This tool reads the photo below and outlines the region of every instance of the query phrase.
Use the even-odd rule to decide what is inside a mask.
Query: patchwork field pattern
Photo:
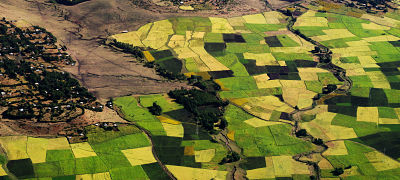
[[[224,18],[180,17],[149,23],[132,32],[113,35],[112,39],[144,48],[144,58],[149,62],[155,63],[172,73],[199,76],[206,80],[211,79],[222,88],[216,94],[222,99],[229,101],[224,116],[228,123],[228,137],[241,148],[244,161],[239,166],[245,170],[248,179],[309,179],[312,172],[306,164],[294,160],[293,156],[315,150],[317,146],[294,135],[291,113],[297,109],[315,108],[301,114],[300,127],[313,137],[322,139],[329,148],[318,159],[323,179],[398,179],[400,172],[400,61],[400,21],[392,18],[363,15],[359,18],[309,10],[298,18],[293,27],[305,35],[329,48],[332,52],[332,62],[346,70],[346,75],[353,81],[349,95],[335,95],[315,105],[313,99],[324,94],[322,89],[329,85],[343,85],[342,81],[329,71],[321,68],[312,53],[314,45],[287,30],[286,16],[276,11],[238,17]],[[151,135],[151,140],[140,130],[132,125],[119,125],[117,131],[104,129],[96,125],[86,127],[87,142],[70,144],[67,138],[38,138],[22,136],[0,137],[0,144],[7,156],[0,156],[0,176],[6,177],[8,172],[22,179],[169,179],[159,165],[153,151],[157,154],[158,159],[179,179],[226,179],[229,172],[229,165],[219,164],[229,151],[222,145],[213,141],[209,133],[200,127],[191,114],[165,94],[118,97],[113,101],[127,120],[141,127]],[[161,115],[153,116],[148,109],[155,101],[162,109]],[[338,177],[332,172],[341,167],[345,172]]]
[[[131,125],[120,125],[117,131],[104,129],[94,125],[86,127],[88,142],[69,144],[67,138],[37,138],[22,136],[1,137],[0,142],[7,154],[8,160],[6,168],[19,179],[122,179],[130,178],[139,179],[165,179],[167,176],[155,160],[151,148],[149,139],[138,129]],[[3,168],[0,171],[2,177],[7,175]]]
[[[226,166],[218,164],[229,152],[222,145],[211,141],[211,136],[194,121],[191,114],[185,110],[182,106],[174,102],[165,94],[156,94],[158,95],[134,96],[121,97],[114,100],[114,104],[119,107],[127,120],[134,122],[148,130],[152,135],[153,145],[158,156],[161,162],[166,165],[171,172],[179,179],[195,179],[199,177],[206,178],[225,179],[227,174]],[[133,165],[140,165],[143,163],[155,162],[154,158],[148,155],[152,151],[145,151],[152,147],[142,147],[142,148],[122,150],[122,153],[125,154],[129,161]],[[163,109],[161,116],[154,116],[148,111],[147,107],[151,107],[154,101]],[[141,157],[149,157],[144,159]]]
[[[248,179],[289,178],[299,179],[308,177],[311,172],[290,157],[303,152],[308,152],[316,148],[313,144],[296,138],[291,134],[292,122],[288,114],[297,109],[307,108],[313,106],[313,98],[322,93],[322,89],[328,85],[342,85],[343,83],[329,71],[321,69],[310,51],[314,49],[314,45],[287,30],[284,15],[276,12],[265,13],[229,18],[215,18],[183,17],[167,19],[173,25],[162,31],[170,33],[169,40],[157,48],[145,44],[149,38],[146,31],[151,32],[154,22],[144,26],[134,33],[141,34],[140,38],[133,38],[128,41],[115,35],[116,41],[127,42],[148,49],[149,55],[145,54],[147,59],[158,63],[169,71],[183,73],[188,77],[195,75],[214,80],[222,89],[218,94],[220,98],[231,101],[224,114],[228,124],[228,137],[240,146],[247,161],[240,166],[247,171]],[[343,164],[333,163],[329,158],[335,156],[349,156],[350,152],[347,145],[353,141],[370,146],[385,154],[368,154],[368,166],[374,169],[373,174],[369,174],[363,168],[363,162],[351,161],[351,169],[346,169],[343,176],[357,178],[379,177],[383,175],[394,175],[398,170],[397,165],[391,165],[392,169],[383,169],[377,166],[383,163],[396,164],[392,161],[376,163],[372,160],[378,156],[400,160],[398,141],[400,105],[400,74],[399,70],[400,64],[399,56],[400,38],[399,21],[387,17],[378,19],[373,16],[367,16],[361,19],[348,16],[310,11],[297,18],[294,28],[314,40],[330,48],[332,52],[333,63],[345,69],[353,84],[350,96],[338,96],[325,100],[325,105],[319,104],[315,110],[306,112],[302,116],[303,122],[299,126],[314,136],[328,142],[333,148],[326,152],[327,159],[322,158],[320,164],[325,168],[323,176],[327,178],[334,178],[331,172],[335,168],[347,168]],[[185,139],[187,135],[184,121],[171,117],[170,113],[164,112],[153,125],[147,125],[156,135]],[[195,161],[202,162],[216,157],[219,152],[209,148],[199,149],[186,145],[183,150],[184,154],[194,156]],[[134,120],[145,127],[147,123],[154,123],[145,118],[139,118]],[[182,66],[164,66],[171,59],[181,62]],[[169,163],[174,170],[178,166],[199,167],[182,163]],[[384,24],[377,22],[382,19],[386,20]],[[285,168],[279,164],[286,161]],[[347,138],[352,141],[339,141]],[[136,101],[129,106],[136,106]],[[379,142],[382,137],[384,143]]]
[[[325,100],[324,105],[319,105],[319,111],[305,113],[303,120],[308,122],[301,123],[301,127],[305,129],[315,137],[321,138],[326,141],[334,140],[326,154],[333,167],[324,174],[327,177],[334,177],[329,172],[334,168],[344,168],[350,166],[345,172],[343,176],[359,179],[366,178],[377,178],[384,177],[390,179],[398,178],[399,169],[398,164],[400,147],[398,145],[400,121],[399,111],[400,105],[400,70],[400,53],[399,49],[400,35],[399,27],[400,21],[386,17],[382,18],[366,14],[359,18],[335,14],[309,11],[298,18],[302,23],[297,24],[296,29],[322,44],[330,48],[332,52],[332,62],[346,70],[346,75],[354,82],[349,96],[338,96]],[[309,19],[324,18],[328,26],[321,26],[303,23]],[[349,139],[353,141],[338,141],[337,140]],[[372,147],[379,151],[374,151],[368,147]]]

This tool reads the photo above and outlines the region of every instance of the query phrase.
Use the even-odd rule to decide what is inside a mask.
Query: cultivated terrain
[[[62,2],[6,0],[0,4],[0,14],[5,17],[0,24],[2,115],[0,130],[1,137],[0,176],[5,179],[295,179],[400,179],[400,145],[400,16],[395,2],[373,5],[368,1],[366,5],[335,1],[236,1],[224,3],[215,1],[199,2],[100,0]]]

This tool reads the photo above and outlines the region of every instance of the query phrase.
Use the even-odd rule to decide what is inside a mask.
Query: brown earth
[[[176,88],[189,87],[183,82],[170,82],[157,75],[153,69],[145,68],[142,64],[138,63],[130,56],[112,49],[102,44],[102,41],[110,35],[118,33],[124,30],[135,30],[146,23],[177,16],[201,16],[205,17],[212,16],[229,17],[262,12],[267,10],[264,2],[257,0],[238,0],[221,10],[196,11],[192,12],[180,10],[176,7],[165,7],[159,6],[147,0],[93,0],[73,6],[66,6],[48,3],[48,0],[1,0],[0,7],[0,17],[3,16],[9,20],[24,20],[32,24],[45,28],[56,36],[59,44],[68,46],[67,52],[78,62],[75,66],[68,66],[63,69],[69,72],[94,94],[103,103],[111,97],[115,97],[133,94],[143,94],[164,93]],[[41,136],[56,135],[65,130],[74,127],[80,127],[97,122],[112,121],[123,121],[120,117],[113,112],[107,110],[102,113],[87,112],[82,116],[69,123],[56,123],[51,124],[1,119],[0,124],[0,135],[36,135]],[[131,2],[140,2],[140,7]]]
[[[176,7],[165,7],[159,6],[149,1],[144,0],[140,1],[142,6],[140,7],[132,3],[132,0],[93,0],[73,6],[66,6],[47,3],[47,0],[2,0],[0,7],[0,14],[10,20],[16,20],[23,19],[31,23],[45,28],[54,34],[58,39],[58,43],[66,45],[70,54],[77,62],[77,65],[65,68],[65,70],[72,73],[75,78],[79,79],[81,83],[97,96],[101,101],[113,97],[122,96],[132,94],[143,94],[162,93],[176,88],[187,87],[185,83],[175,82],[169,82],[157,75],[153,69],[146,68],[139,64],[134,62],[132,57],[126,54],[115,51],[106,46],[100,44],[100,42],[109,35],[119,33],[124,30],[134,30],[146,23],[171,17],[178,16],[235,16],[260,12],[266,10],[265,5],[260,0],[239,0],[233,4],[228,5],[224,10],[213,10],[189,12],[180,10]]]

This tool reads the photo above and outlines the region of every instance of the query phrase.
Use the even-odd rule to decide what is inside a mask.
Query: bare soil
[[[70,72],[86,87],[92,92],[101,100],[107,99],[113,97],[122,96],[132,94],[142,94],[163,93],[176,88],[186,87],[186,83],[172,82],[166,81],[155,73],[153,69],[145,68],[140,64],[133,62],[133,58],[126,54],[115,51],[106,46],[101,45],[101,41],[110,35],[118,33],[125,30],[134,30],[143,25],[150,22],[177,16],[201,16],[206,17],[210,16],[227,17],[237,16],[267,11],[264,1],[258,0],[237,0],[220,10],[188,11],[184,11],[175,6],[160,6],[148,0],[136,0],[135,3],[131,0],[93,0],[85,2],[72,6],[67,6],[49,3],[45,0],[2,0],[0,7],[0,14],[11,20],[24,19],[30,23],[44,27],[58,38],[58,43],[68,46],[68,52],[78,63],[74,66],[65,68],[66,71]]]

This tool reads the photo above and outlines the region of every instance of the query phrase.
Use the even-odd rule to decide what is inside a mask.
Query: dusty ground
[[[132,62],[133,59],[126,54],[115,52],[107,47],[100,45],[101,40],[112,34],[118,33],[124,30],[135,30],[142,25],[146,23],[175,16],[236,16],[264,11],[267,11],[264,3],[258,0],[237,0],[236,4],[229,5],[226,9],[219,11],[212,10],[208,11],[187,12],[179,10],[177,7],[162,7],[151,3],[150,1],[142,0],[141,8],[131,2],[131,0],[93,0],[73,6],[65,6],[46,3],[48,0],[3,0],[0,4],[0,15],[12,20],[23,19],[33,24],[41,26],[45,28],[56,36],[61,44],[65,44],[69,48],[68,51],[78,62],[76,66],[72,66],[65,69],[73,74],[81,83],[102,100],[114,97],[132,94],[141,94],[160,93],[185,86],[185,83],[167,82],[155,74],[154,70],[143,67],[139,64]]]
[[[153,69],[145,68],[128,55],[114,50],[101,44],[102,40],[110,35],[118,33],[124,30],[135,30],[143,24],[154,21],[176,16],[217,16],[228,17],[267,11],[265,3],[259,0],[237,0],[235,4],[228,5],[225,9],[217,11],[216,10],[189,12],[180,10],[176,7],[164,7],[153,4],[147,0],[140,0],[140,6],[133,4],[131,0],[93,0],[73,6],[64,6],[47,3],[48,0],[0,0],[0,17],[5,17],[9,20],[25,20],[31,24],[43,27],[54,34],[58,39],[58,43],[66,45],[70,54],[78,63],[74,66],[69,66],[63,69],[69,72],[94,94],[103,104],[108,98],[134,94],[141,94],[164,93],[176,88],[185,87],[187,83],[169,82],[157,75]],[[105,108],[105,112],[99,113],[87,112],[82,116],[70,123],[44,124],[28,122],[10,121],[3,118],[0,122],[0,135],[22,134],[39,135],[54,135],[63,130],[75,126],[81,127],[95,122],[110,121],[122,121],[122,119],[112,111]]]

